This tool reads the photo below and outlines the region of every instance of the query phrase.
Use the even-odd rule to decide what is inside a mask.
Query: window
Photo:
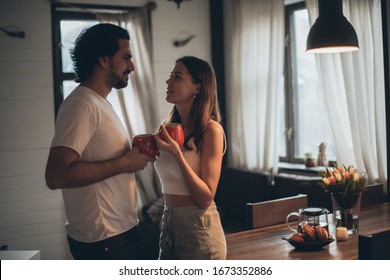
[[[73,47],[73,43],[76,39],[80,32],[82,30],[98,23],[96,20],[72,20],[64,19],[60,21],[61,47],[60,51],[61,55],[62,72],[60,76],[64,76],[61,81],[62,96],[64,100],[70,93],[78,84],[73,81],[74,76],[73,74],[73,66],[72,61],[70,55],[70,51]],[[72,80],[67,79],[69,76],[66,74],[72,74]]]
[[[54,48],[53,55],[54,79],[54,88],[55,114],[56,116],[61,103],[79,83],[74,82],[75,75],[73,69],[73,64],[70,55],[70,50],[73,48],[75,40],[82,30],[98,23],[96,16],[92,11],[99,11],[118,10],[118,7],[117,7],[82,5],[75,6],[58,3],[52,3],[53,44]],[[118,113],[118,114],[124,124],[125,123],[117,93],[113,93],[108,96],[108,99]],[[132,90],[130,79],[129,81],[129,85],[126,89],[127,92]],[[132,9],[127,7],[123,9]]]
[[[279,145],[279,153],[281,161],[295,163],[302,163],[305,153],[312,153],[317,157],[320,143],[324,142],[327,146],[326,152],[328,160],[334,160],[332,137],[328,114],[320,90],[320,84],[317,72],[315,60],[315,56],[305,52],[306,40],[310,27],[307,11],[303,2],[286,6],[286,41],[285,64],[285,83],[284,110],[282,110],[285,114],[282,118],[284,130]]]

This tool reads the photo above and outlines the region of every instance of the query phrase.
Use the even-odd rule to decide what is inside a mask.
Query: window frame
[[[300,158],[295,156],[295,149],[297,141],[295,131],[295,123],[294,106],[297,106],[294,103],[295,98],[294,97],[297,91],[296,84],[294,84],[293,58],[292,55],[291,37],[295,35],[290,32],[293,32],[291,16],[296,10],[307,9],[304,1],[299,2],[285,6],[285,50],[284,63],[285,89],[284,93],[285,99],[285,138],[286,156],[280,156],[279,158],[280,162],[284,162],[296,164],[304,164],[304,158]]]
[[[64,3],[58,3],[52,0],[51,7],[52,42],[53,79],[54,107],[55,119],[56,119],[58,111],[63,100],[63,90],[62,85],[64,81],[70,80],[74,80],[76,74],[72,73],[64,73],[62,70],[62,61],[61,38],[61,28],[60,24],[62,20],[96,20],[97,18],[94,12],[115,11],[129,11],[139,8],[137,7],[114,6],[106,5],[99,5]]]

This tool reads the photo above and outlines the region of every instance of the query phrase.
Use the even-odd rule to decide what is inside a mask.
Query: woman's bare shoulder
[[[212,120],[210,120],[207,124],[205,128],[204,135],[207,137],[213,137],[220,136],[224,135],[224,130],[221,124],[216,121]]]
[[[210,120],[207,122],[206,129],[207,130],[223,131],[224,130],[221,124],[218,122],[214,120]]]

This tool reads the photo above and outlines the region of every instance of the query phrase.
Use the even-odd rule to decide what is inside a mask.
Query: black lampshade
[[[359,47],[357,35],[353,27],[343,14],[342,9],[342,0],[318,0],[319,15],[309,32],[306,47],[306,52],[319,53],[345,52],[358,50]]]

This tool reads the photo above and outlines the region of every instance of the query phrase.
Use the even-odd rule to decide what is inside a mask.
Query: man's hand
[[[149,162],[154,162],[156,159],[156,157],[152,157],[145,154],[141,152],[140,151],[138,147],[134,147],[134,148],[125,153],[123,157],[123,162],[126,172],[128,172],[132,173],[138,171],[139,171],[145,168]]]

